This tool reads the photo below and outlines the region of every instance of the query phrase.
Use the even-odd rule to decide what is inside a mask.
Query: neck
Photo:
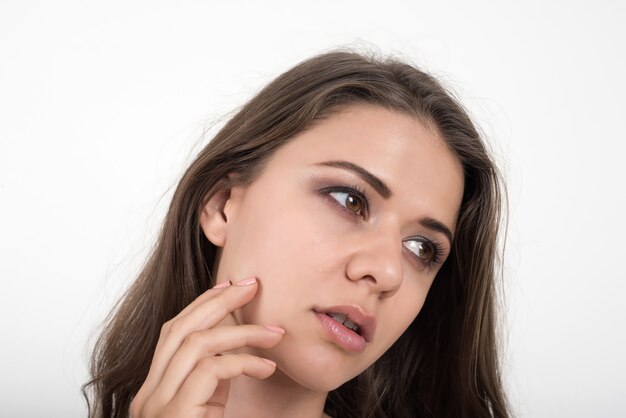
[[[328,417],[323,412],[324,405],[328,392],[314,392],[299,385],[278,370],[269,378],[264,380],[260,380],[243,375],[231,380],[228,400],[224,414],[225,418],[245,417],[264,418],[296,417],[307,418],[313,418]]]

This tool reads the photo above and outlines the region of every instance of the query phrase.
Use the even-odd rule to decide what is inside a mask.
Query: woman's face
[[[292,139],[272,156],[257,180],[245,187],[234,187],[224,207],[223,242],[217,268],[217,282],[234,281],[251,276],[258,277],[259,292],[252,302],[234,313],[231,322],[281,326],[287,331],[281,343],[273,349],[250,351],[274,360],[279,366],[275,379],[289,379],[316,391],[332,390],[360,373],[372,364],[397,340],[419,313],[438,270],[450,251],[450,231],[454,232],[463,191],[463,177],[459,162],[436,133],[409,116],[373,106],[357,106],[333,115]],[[354,333],[351,322],[343,324],[342,314],[360,327]],[[204,228],[207,214],[200,220]]]

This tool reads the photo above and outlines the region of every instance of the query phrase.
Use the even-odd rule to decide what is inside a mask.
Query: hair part
[[[82,387],[92,417],[128,417],[130,402],[146,378],[162,325],[214,284],[211,274],[217,250],[204,236],[199,225],[200,212],[206,200],[233,181],[243,185],[253,182],[262,171],[265,163],[279,147],[317,122],[347,107],[363,104],[373,105],[413,116],[437,131],[463,167],[464,189],[452,252],[437,275],[419,315],[395,344],[375,363],[360,375],[328,394],[325,411],[334,417],[508,417],[508,406],[502,386],[498,353],[496,279],[499,227],[502,214],[501,177],[472,121],[458,101],[431,75],[399,60],[368,57],[354,52],[336,51],[310,58],[281,75],[259,92],[222,128],[194,160],[183,176],[176,190],[155,246],[138,278],[114,308],[94,348],[91,366],[92,379]],[[93,392],[93,404],[89,402],[88,390]]]

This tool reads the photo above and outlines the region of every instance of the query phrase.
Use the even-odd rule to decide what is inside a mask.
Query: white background
[[[79,388],[86,379],[87,346],[96,334],[99,322],[139,269],[154,238],[177,179],[207,138],[201,133],[214,123],[218,124],[269,80],[303,59],[338,45],[370,46],[409,58],[436,74],[457,91],[494,146],[509,183],[510,221],[505,270],[507,305],[504,372],[513,409],[519,417],[618,417],[626,407],[625,366],[625,263],[626,164],[623,159],[626,86],[626,1],[425,2],[373,1],[284,2],[136,1],[1,1],[0,8],[0,414],[4,417],[76,417],[86,415]]]

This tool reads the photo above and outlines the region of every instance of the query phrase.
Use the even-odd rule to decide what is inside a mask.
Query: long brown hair
[[[217,250],[200,231],[199,218],[203,202],[223,187],[228,174],[235,173],[244,185],[252,182],[275,151],[297,134],[341,108],[355,104],[371,104],[412,115],[436,130],[459,160],[464,170],[464,191],[452,252],[436,277],[420,314],[395,344],[370,369],[328,394],[325,411],[335,417],[508,417],[509,413],[500,375],[497,334],[497,276],[498,240],[502,200],[500,176],[476,128],[460,104],[431,76],[412,65],[390,58],[381,59],[352,52],[335,51],[308,59],[278,77],[255,96],[225,125],[199,154],[184,174],[176,190],[154,249],[138,278],[114,308],[94,348],[91,366],[92,379],[82,387],[92,417],[128,417],[130,402],[146,378],[162,325],[214,284],[211,274]]]

